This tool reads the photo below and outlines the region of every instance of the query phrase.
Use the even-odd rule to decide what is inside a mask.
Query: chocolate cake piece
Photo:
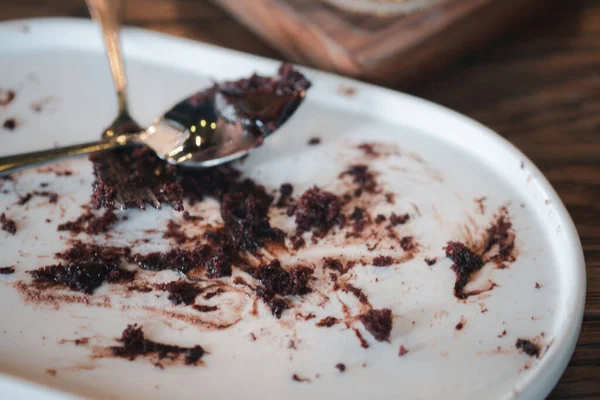
[[[76,242],[64,252],[56,253],[56,257],[63,260],[65,264],[60,263],[55,265],[51,265],[27,272],[37,281],[48,282],[66,286],[73,290],[91,294],[105,282],[114,283],[134,280],[135,272],[120,268],[120,264],[129,254],[129,249],[109,246],[101,246]]]
[[[60,231],[69,231],[74,234],[78,234],[84,232],[90,235],[96,235],[108,232],[118,220],[116,215],[112,210],[107,210],[103,215],[97,216],[91,212],[86,212],[75,220],[58,225],[57,230]]]
[[[312,271],[309,267],[295,266],[289,271],[283,268],[278,260],[274,260],[269,263],[262,265],[253,273],[254,278],[261,282],[266,293],[271,296],[277,295],[286,296],[302,295],[310,293],[313,290],[307,285],[312,277]]]
[[[72,264],[65,266],[61,264],[48,266],[28,272],[36,281],[54,282],[54,283],[66,286],[73,290],[82,292],[87,294],[91,294],[106,281],[110,282],[129,281],[133,280],[135,273],[121,269],[114,265],[96,264],[87,263],[89,264]]]
[[[389,340],[392,327],[392,314],[390,309],[372,309],[358,317],[365,327],[373,336],[376,340],[381,341]]]
[[[404,224],[410,219],[410,215],[408,213],[399,215],[394,214],[393,212],[390,216],[390,222],[391,226],[395,226],[399,225]]]
[[[282,297],[287,296],[303,295],[313,292],[308,284],[312,276],[313,270],[307,267],[299,266],[292,267],[289,271],[283,268],[278,260],[274,260],[269,263],[261,265],[256,269],[250,271],[253,277],[259,281],[262,285],[255,289],[256,294],[263,299],[272,312],[277,318],[281,317],[282,312],[290,307],[289,303]]]
[[[12,130],[16,129],[17,125],[17,120],[14,118],[7,118],[3,123],[3,128],[7,130]]]
[[[216,85],[215,102],[218,114],[228,120],[240,123],[245,131],[261,138],[268,136],[287,120],[299,106],[304,98],[306,90],[310,88],[311,84],[303,75],[288,64],[283,64],[279,69],[276,77],[266,77],[255,74],[248,78],[230,82],[226,82]],[[223,100],[231,107],[222,107]]]
[[[130,248],[107,246],[103,246],[92,244],[87,244],[76,240],[68,249],[63,252],[56,253],[55,257],[61,259],[70,264],[93,264],[114,265],[118,266],[122,261],[130,256]]]
[[[260,197],[253,193],[249,194],[243,192],[227,193],[222,197],[220,206],[221,216],[225,224],[225,228],[230,235],[233,242],[234,247],[239,250],[245,250],[253,252],[263,247],[269,242],[276,242],[283,245],[284,235],[283,231],[277,228],[271,227],[268,217],[268,211],[271,199]]]
[[[291,211],[295,217],[298,233],[308,231],[314,228],[321,234],[325,233],[335,224],[339,221],[341,209],[341,203],[338,197],[331,193],[322,190],[316,187],[313,187],[302,194],[298,201],[298,205]]]
[[[345,171],[339,177],[349,176],[353,178],[353,182],[358,186],[354,194],[356,198],[360,196],[364,190],[367,192],[372,193],[376,192],[377,186],[377,182],[373,173],[369,169],[367,165],[361,164],[351,166]]]
[[[15,267],[13,266],[10,266],[6,267],[0,267],[0,274],[7,275],[16,273],[15,272]]]
[[[454,289],[454,295],[460,299],[468,298],[468,293],[464,293],[464,289],[468,283],[471,277],[474,273],[482,268],[484,264],[481,256],[473,252],[465,245],[459,242],[448,242],[444,249],[448,258],[450,258],[453,262],[452,268],[456,275],[456,281]]]
[[[173,360],[182,354],[184,358],[185,365],[195,365],[202,358],[205,353],[204,349],[199,345],[188,348],[165,344],[153,341],[145,338],[142,328],[136,324],[127,326],[119,340],[123,345],[110,347],[111,352],[115,356],[133,360],[139,356],[154,354],[160,359],[167,358]]]
[[[229,191],[231,184],[238,184],[239,172],[228,166],[205,169],[197,169],[172,166],[161,160],[148,147],[138,147],[99,152],[90,155],[94,170],[95,180],[93,184],[92,204],[97,208],[137,208],[144,209],[148,203],[157,209],[164,203],[179,211],[183,210],[183,199],[193,202],[207,196],[218,198]],[[282,65],[276,77],[265,77],[254,74],[249,78],[216,85],[191,97],[189,101],[177,106],[186,110],[172,109],[174,113],[205,106],[207,102],[214,102],[219,117],[240,124],[250,134],[263,138],[271,133],[287,120],[303,100],[305,92],[311,85],[305,77],[288,65]]]
[[[524,353],[532,357],[537,357],[538,359],[541,351],[539,345],[527,339],[518,338],[515,344],[516,348],[520,350]]]
[[[140,267],[140,268],[153,271],[172,270],[184,273],[189,271],[194,268],[199,267],[203,267],[208,260],[213,250],[208,246],[201,246],[191,250],[179,249],[174,249],[164,252],[157,252],[149,253],[144,255],[140,254],[135,254],[128,259]]]
[[[16,92],[13,90],[0,90],[0,106],[8,106],[16,97]]]
[[[487,237],[483,247],[483,254],[487,253],[495,246],[497,246],[497,254],[490,259],[498,263],[505,262],[512,262],[517,258],[513,255],[515,235],[512,229],[512,224],[505,215],[500,215],[496,220],[492,222],[486,230]]]
[[[168,298],[172,303],[177,305],[182,304],[189,305],[194,303],[196,297],[202,292],[201,288],[191,283],[184,281],[180,280],[171,282],[157,284],[156,287],[158,290],[165,291],[169,293]]]
[[[348,283],[344,286],[343,291],[347,293],[349,292],[353,294],[361,303],[366,304],[368,305],[369,303],[367,295],[363,292],[363,290],[349,283]]]
[[[8,218],[5,213],[1,213],[3,214],[0,214],[0,228],[5,231],[6,231],[10,234],[15,235],[17,231],[17,229],[16,224],[14,220]]]
[[[318,327],[326,327],[328,328],[340,322],[341,321],[337,318],[330,316],[329,316],[322,319],[315,324]]]
[[[380,255],[380,256],[375,257],[372,262],[373,266],[380,267],[384,267],[392,265],[394,263],[394,259],[392,258],[393,257]]]
[[[33,197],[33,196],[46,197],[48,198],[48,202],[53,204],[58,202],[58,194],[54,192],[46,191],[34,191],[24,195],[20,195],[18,200],[17,203],[19,205],[24,205],[30,201]]]

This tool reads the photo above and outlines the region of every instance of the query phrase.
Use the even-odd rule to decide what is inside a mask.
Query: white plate
[[[337,191],[337,175],[349,162],[366,161],[355,144],[365,141],[379,141],[400,152],[372,163],[389,189],[398,193],[395,206],[381,205],[382,211],[411,212],[411,222],[400,228],[416,237],[422,248],[413,260],[390,268],[358,267],[355,283],[368,293],[375,307],[391,307],[395,317],[390,343],[376,341],[363,330],[372,347],[362,350],[351,330],[338,325],[328,329],[316,328],[313,321],[296,321],[289,311],[278,322],[261,306],[258,318],[247,315],[230,329],[214,332],[192,324],[179,323],[141,309],[142,304],[171,308],[164,296],[136,296],[126,299],[102,286],[90,302],[109,296],[112,307],[102,307],[59,304],[59,309],[25,302],[12,285],[15,280],[28,279],[24,271],[52,263],[52,253],[65,248],[68,235],[58,235],[56,225],[77,216],[91,193],[91,167],[86,159],[73,160],[53,167],[74,169],[75,175],[67,178],[28,170],[18,176],[17,192],[26,194],[44,180],[61,196],[57,206],[35,197],[25,208],[16,206],[14,194],[0,194],[0,209],[16,219],[20,230],[14,237],[0,231],[0,265],[16,264],[17,274],[0,277],[0,372],[0,398],[67,398],[74,395],[96,398],[247,398],[446,399],[450,398],[487,399],[542,399],[557,382],[574,349],[582,319],[585,291],[585,272],[581,245],[570,217],[549,183],[526,157],[499,136],[470,119],[420,99],[321,72],[305,70],[314,85],[304,105],[285,127],[241,166],[245,173],[276,189],[284,181],[294,182],[296,194],[315,184]],[[0,27],[1,87],[18,89],[14,103],[0,110],[0,119],[16,116],[21,125],[14,132],[0,131],[0,155],[95,139],[115,114],[116,104],[98,30],[89,21],[54,19],[3,23]],[[180,98],[216,80],[236,78],[255,71],[273,75],[277,62],[137,29],[125,29],[123,36],[134,115],[146,124]],[[464,239],[467,216],[473,217],[472,233],[478,235],[501,205],[507,205],[517,234],[518,259],[505,270],[487,269],[486,275],[499,285],[490,292],[461,303],[453,296],[454,274],[441,249],[447,241]],[[149,337],[180,345],[199,343],[210,351],[202,367],[173,366],[162,371],[141,358],[133,362],[118,359],[90,360],[91,348],[58,342],[85,336],[97,344],[112,344],[128,322],[142,322]],[[177,214],[167,207],[161,211],[129,211],[130,219],[117,227],[123,237],[141,236],[141,229],[162,225]],[[303,258],[313,262],[325,254],[366,252],[362,243],[344,247],[328,242]],[[515,349],[516,338],[538,339],[544,348],[540,359],[530,358]],[[30,103],[53,95],[53,104],[41,113],[31,112]],[[333,300],[322,309],[308,302],[318,317],[341,312]],[[310,147],[305,144],[310,136],[321,136],[323,145]],[[473,199],[487,196],[484,216]],[[312,379],[309,384],[292,381],[293,373]],[[428,255],[440,258],[431,268],[422,259]],[[281,217],[273,221],[289,230],[293,224]],[[462,315],[468,321],[462,331],[454,330]],[[404,357],[397,356],[400,344],[410,351]],[[348,369],[342,374],[333,366],[344,362]],[[199,205],[208,214],[215,202]],[[290,339],[295,339],[297,350],[287,348]],[[253,342],[248,338],[251,332],[259,338]],[[418,204],[420,217],[411,205]]]

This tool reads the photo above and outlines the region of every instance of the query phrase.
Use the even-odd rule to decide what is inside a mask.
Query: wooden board
[[[427,9],[399,16],[381,16],[355,13],[336,8],[321,0],[212,0],[292,60],[296,62],[382,84],[403,84],[409,81],[419,80],[439,70],[464,53],[479,46],[502,31],[514,29],[518,24],[547,2],[536,0],[441,0],[434,6]]]

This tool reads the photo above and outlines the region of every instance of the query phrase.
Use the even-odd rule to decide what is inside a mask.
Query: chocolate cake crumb
[[[36,281],[51,282],[69,287],[70,289],[88,294],[91,294],[106,281],[110,283],[134,280],[135,272],[128,271],[121,269],[114,265],[84,263],[80,264],[72,264],[65,266],[61,264],[43,267],[36,270],[27,271]]]
[[[312,271],[309,267],[295,266],[289,272],[283,268],[278,260],[274,260],[269,263],[261,265],[257,270],[253,272],[253,276],[263,285],[263,295],[267,297],[272,297],[276,295],[285,296],[304,295],[312,291],[308,285],[309,280],[312,278]]]
[[[289,183],[282,183],[280,187],[280,192],[282,196],[291,196],[293,192],[293,186]]]
[[[0,274],[4,275],[13,274],[15,273],[15,267],[13,266],[10,266],[6,267],[0,267]]]
[[[408,352],[408,350],[402,345],[400,345],[399,352],[398,356],[399,355],[401,357],[407,354]]]
[[[297,319],[298,317],[304,319],[302,320],[307,321],[316,318],[316,315],[313,313],[311,313],[304,315],[300,313],[297,313],[296,315]]]
[[[268,296],[265,300],[266,304],[270,309],[272,314],[278,319],[280,319],[283,312],[291,307],[285,299],[277,297],[273,298],[268,298]],[[259,296],[262,293],[259,291]]]
[[[375,221],[378,225],[379,224],[383,222],[386,221],[386,217],[384,215],[380,214],[378,214],[375,219]]]
[[[46,197],[48,198],[48,202],[52,204],[57,203],[58,199],[58,194],[54,192],[46,191],[34,191],[33,194],[37,196]]]
[[[530,356],[539,358],[540,352],[540,346],[527,339],[518,338],[515,344],[515,345],[517,349]]]
[[[116,214],[109,209],[100,216],[97,216],[91,212],[86,212],[75,220],[58,225],[57,231],[69,231],[74,234],[78,234],[84,232],[90,235],[96,235],[108,232],[118,220]]]
[[[329,316],[322,319],[315,324],[318,327],[328,327],[328,328],[340,322],[341,321],[337,318],[330,316]]]
[[[535,288],[538,289],[542,288],[541,287],[541,286],[537,281],[535,284]]]
[[[204,295],[203,298],[207,300],[211,299],[213,297],[225,292],[224,290],[219,288],[212,292],[210,292]]]
[[[28,193],[25,195],[19,195],[19,199],[17,202],[18,205],[24,205],[28,203],[31,199],[33,196],[33,194],[32,193]]]
[[[365,304],[369,304],[368,298],[361,289],[356,287],[349,283],[347,284],[346,284],[343,290],[345,292],[351,292],[361,303]]]
[[[250,78],[229,82],[225,82],[217,85],[216,90],[234,110],[236,118],[245,131],[261,139],[269,135],[287,120],[304,99],[305,93],[311,86],[310,82],[290,64],[281,64],[276,77],[266,77],[253,74]],[[218,105],[217,101],[213,102]]]
[[[407,252],[413,250],[415,247],[414,238],[411,236],[406,236],[402,238],[401,237],[400,244],[401,248],[405,251]]]
[[[408,213],[401,215],[397,215],[393,212],[390,216],[390,222],[391,226],[395,226],[399,225],[404,224],[410,219],[410,215]]]
[[[296,250],[297,250],[302,247],[306,244],[304,239],[300,236],[299,235],[295,235],[291,240],[293,249]]]
[[[505,331],[504,329],[501,334],[498,335],[498,338],[500,338],[504,337],[507,333],[506,329]]]
[[[6,119],[3,124],[4,129],[11,130],[11,131],[17,128],[17,122],[15,118],[8,118],[10,119]]]
[[[354,87],[344,84],[340,84],[338,87],[337,92],[343,96],[352,97],[356,95],[357,89]]]
[[[30,193],[28,193],[25,195],[19,196],[19,200],[17,202],[18,205],[24,205],[29,202],[32,198],[34,196],[47,197],[49,203],[56,203],[58,200],[58,194],[54,192],[46,191],[34,191]]]
[[[129,261],[137,264],[140,268],[153,271],[170,270],[185,273],[196,267],[204,265],[207,258],[208,258],[210,249],[206,246],[202,246],[191,250],[177,249],[173,249],[166,252],[155,252],[143,255],[137,254],[129,257]]]
[[[433,266],[432,265],[436,264],[437,260],[437,258],[426,258],[424,259],[425,263],[429,266]]]
[[[340,260],[328,257],[324,257],[326,258],[323,258],[323,268],[326,269],[331,269],[340,272],[344,272],[344,268],[342,263]]]
[[[278,260],[272,260],[270,263],[262,265],[255,269],[248,271],[262,284],[258,288],[254,289],[258,296],[263,299],[275,317],[280,319],[282,312],[291,307],[289,302],[281,296],[287,296],[304,295],[313,291],[308,285],[309,280],[312,279],[312,269],[302,266],[295,266],[288,271],[283,268]]]
[[[199,216],[195,216],[191,215],[188,211],[184,211],[182,215],[182,218],[186,221],[191,221],[202,220],[203,218]]]
[[[331,193],[322,190],[316,187],[313,187],[302,194],[298,201],[297,207],[293,210],[298,232],[308,231],[312,228],[316,228],[321,234],[325,234],[331,227],[339,221],[341,208],[341,204],[338,197]]]
[[[318,137],[313,137],[308,140],[308,145],[315,146],[313,145],[317,145],[321,143],[321,139]]]
[[[163,238],[172,239],[177,243],[181,245],[189,240],[187,236],[183,231],[178,223],[170,219],[167,223],[167,230],[163,234]]]
[[[0,98],[0,106],[7,106],[16,98],[16,94],[15,91],[11,90],[6,90],[8,91],[0,91],[0,95],[1,93],[2,95]]]
[[[54,369],[46,369],[46,373],[52,376],[56,376],[57,375],[57,371]]]
[[[198,311],[201,312],[212,312],[218,310],[218,306],[200,305],[194,305],[193,308]]]
[[[483,215],[485,214],[485,208],[484,201],[487,200],[487,197],[480,197],[482,198],[475,199],[474,202],[478,204],[480,214]]]
[[[0,214],[0,225],[1,229],[9,233],[10,234],[15,235],[17,231],[17,229],[16,224],[14,220],[8,218],[5,213],[1,213],[3,214]]]
[[[362,150],[365,155],[372,158],[377,157],[380,155],[376,150],[375,152],[374,145],[371,143],[363,143],[359,145],[358,144],[358,149]]]
[[[515,256],[513,255],[515,234],[512,231],[512,224],[505,215],[501,215],[486,229],[487,237],[483,247],[482,254],[489,252],[494,246],[498,246],[497,254],[490,258],[490,261],[493,261],[497,263],[507,262],[511,262],[515,260]]]
[[[268,216],[268,209],[272,199],[265,194],[238,192],[231,194],[226,194],[222,197],[220,207],[222,219],[236,249],[245,250],[253,252],[263,247],[268,243],[278,243],[282,245],[285,235],[283,231],[277,228],[271,227]]]
[[[130,249],[128,248],[107,246],[100,246],[92,244],[86,244],[76,240],[67,251],[56,253],[56,257],[65,261],[70,264],[92,264],[115,265],[119,265],[122,260],[130,257]]]
[[[155,354],[159,360],[167,358],[168,359],[174,360],[180,355],[184,355],[184,361],[186,365],[196,365],[205,353],[204,349],[199,345],[188,348],[160,343],[146,339],[141,326],[133,325],[128,325],[118,340],[123,343],[122,346],[113,346],[109,348],[114,356],[128,359],[131,361],[140,356]]]
[[[380,255],[380,256],[375,257],[372,262],[372,265],[378,267],[384,267],[392,265],[394,263],[394,259],[392,258],[393,257]]]
[[[354,222],[353,225],[353,229],[356,234],[363,231],[368,221],[367,214],[364,208],[359,207],[355,207],[352,213],[349,218]]]
[[[360,344],[362,348],[366,349],[370,347],[369,344],[364,338],[358,329],[354,328],[353,329],[355,335],[359,341]],[[367,365],[363,364],[363,368],[364,367]]]
[[[352,165],[345,171],[340,174],[340,178],[346,176],[350,176],[353,178],[353,182],[358,186],[359,190],[355,192],[355,197],[360,197],[363,191],[373,193],[376,191],[377,185],[374,174],[369,170],[367,165],[360,164],[358,165]]]
[[[228,256],[223,248],[217,248],[217,254],[215,255],[206,262],[206,266],[207,276],[211,278],[218,278],[227,276],[231,276],[232,272],[232,265],[230,256]]]
[[[384,341],[389,340],[392,327],[392,313],[390,309],[384,309],[371,309],[358,317],[368,331],[370,332],[377,341]]]
[[[156,287],[158,290],[165,291],[169,293],[168,298],[172,303],[177,305],[182,304],[188,305],[193,304],[197,295],[201,293],[202,289],[195,285],[191,283],[184,281],[180,280],[166,283],[157,284]]]
[[[89,338],[83,337],[85,338],[80,338],[76,339],[73,341],[76,346],[83,345],[87,345],[89,342]]]
[[[483,261],[480,255],[473,252],[463,244],[459,242],[448,242],[444,249],[447,255],[453,262],[452,268],[456,275],[456,281],[454,289],[454,294],[457,298],[462,299],[466,298],[470,295],[463,290],[473,274],[483,267]]]
[[[292,378],[294,381],[301,382],[311,382],[310,379],[301,377],[297,374],[293,374]]]
[[[461,321],[457,323],[455,327],[455,330],[462,330],[464,326],[464,323]]]
[[[342,363],[337,363],[335,367],[340,371],[338,372],[344,372],[346,370],[346,366]]]

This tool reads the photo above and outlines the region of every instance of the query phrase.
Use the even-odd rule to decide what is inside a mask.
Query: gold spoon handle
[[[0,157],[0,174],[12,171],[22,167],[48,162],[67,157],[87,154],[98,151],[110,149],[123,146],[123,144],[113,141],[96,141],[76,145],[63,147],[52,149],[14,155],[4,157]]]
[[[108,59],[118,98],[119,115],[128,114],[127,108],[126,79],[119,38],[119,15],[121,8],[121,0],[86,0],[91,16],[101,27]]]

